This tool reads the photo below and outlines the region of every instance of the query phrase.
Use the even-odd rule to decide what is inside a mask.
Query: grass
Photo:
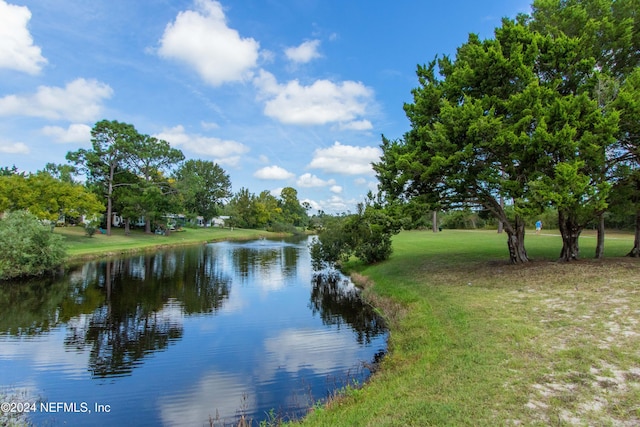
[[[140,230],[132,230],[129,236],[125,235],[124,230],[119,228],[112,229],[112,236],[96,233],[93,237],[89,238],[82,227],[64,227],[55,229],[55,232],[64,236],[68,255],[71,259],[118,255],[134,252],[155,249],[159,247],[165,247],[196,244],[224,240],[246,240],[258,238],[262,236],[274,236],[278,234],[259,230],[252,230],[221,228],[186,228],[182,231],[172,232],[167,236],[147,234]]]
[[[505,237],[490,231],[446,231],[436,234],[425,232],[404,232],[394,238],[394,253],[389,261],[368,268],[355,263],[348,266],[362,280],[373,284],[364,292],[389,318],[391,331],[388,354],[379,370],[363,389],[347,391],[344,397],[332,401],[324,408],[315,408],[302,423],[309,426],[369,426],[622,425],[640,425],[640,261],[623,257],[631,248],[633,240],[631,235],[609,234],[606,244],[606,260],[592,260],[596,241],[588,232],[580,240],[582,260],[572,263],[556,263],[562,242],[557,234],[527,235],[526,244],[532,263],[522,266],[509,265]]]

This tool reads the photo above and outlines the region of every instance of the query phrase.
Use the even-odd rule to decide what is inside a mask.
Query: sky
[[[230,176],[233,193],[244,187],[257,195],[265,189],[277,196],[283,187],[295,187],[300,201],[308,201],[314,209],[331,213],[352,212],[370,189],[375,193],[377,180],[370,164],[380,157],[381,134],[390,139],[401,138],[410,127],[402,106],[412,101],[411,89],[417,87],[416,66],[455,52],[471,32],[490,39],[502,18],[530,12],[530,0],[393,0],[44,0],[0,0],[0,167],[15,165],[20,171],[35,172],[49,163],[66,164],[65,153],[91,147],[90,130],[96,122],[105,119],[133,124],[139,133],[162,138],[183,152],[186,159],[207,159],[220,165]]]

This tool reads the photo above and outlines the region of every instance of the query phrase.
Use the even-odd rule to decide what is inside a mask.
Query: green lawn
[[[640,260],[621,257],[632,248],[632,235],[609,234],[606,243],[606,260],[592,260],[595,246],[595,235],[587,233],[580,240],[582,260],[571,263],[557,263],[562,241],[557,235],[536,235],[531,231],[526,238],[526,247],[533,262],[523,266],[509,265],[505,236],[486,231],[445,231],[441,233],[421,232],[403,232],[394,238],[394,253],[389,261],[370,267],[354,264],[348,266],[360,282],[368,285],[365,295],[388,316],[391,329],[388,355],[379,370],[364,388],[347,391],[344,397],[332,400],[326,408],[316,408],[302,423],[311,426],[368,426],[629,425],[640,425]]]
[[[186,228],[182,231],[173,232],[166,236],[145,233],[139,230],[132,230],[130,235],[126,236],[123,229],[117,228],[112,230],[112,236],[96,233],[91,239],[86,235],[83,227],[64,227],[55,229],[55,232],[65,236],[65,243],[67,247],[67,253],[70,258],[82,258],[87,257],[116,255],[143,250],[151,250],[158,247],[175,246],[234,239],[243,240],[257,238],[261,236],[273,236],[277,234],[258,230],[231,229],[225,228]]]

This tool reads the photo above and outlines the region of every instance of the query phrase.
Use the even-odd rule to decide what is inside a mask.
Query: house
[[[213,218],[211,221],[212,226],[217,227],[225,227],[227,221],[229,220],[230,216],[220,216]]]
[[[200,227],[225,227],[225,222],[231,217],[227,216],[220,216],[212,218],[205,222],[204,217],[200,216],[196,216],[196,225]]]

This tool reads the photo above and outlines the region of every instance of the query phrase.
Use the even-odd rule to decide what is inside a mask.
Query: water
[[[140,425],[193,426],[231,423],[242,415],[258,424],[270,412],[286,417],[301,417],[316,400],[325,398],[341,386],[365,380],[370,373],[366,366],[385,351],[387,334],[381,320],[359,298],[353,285],[342,277],[330,282],[314,278],[306,240],[263,240],[241,243],[225,242],[117,259],[89,262],[73,269],[54,281],[26,283],[0,287],[0,401],[14,401],[13,409],[29,409],[28,420],[36,425]]]

